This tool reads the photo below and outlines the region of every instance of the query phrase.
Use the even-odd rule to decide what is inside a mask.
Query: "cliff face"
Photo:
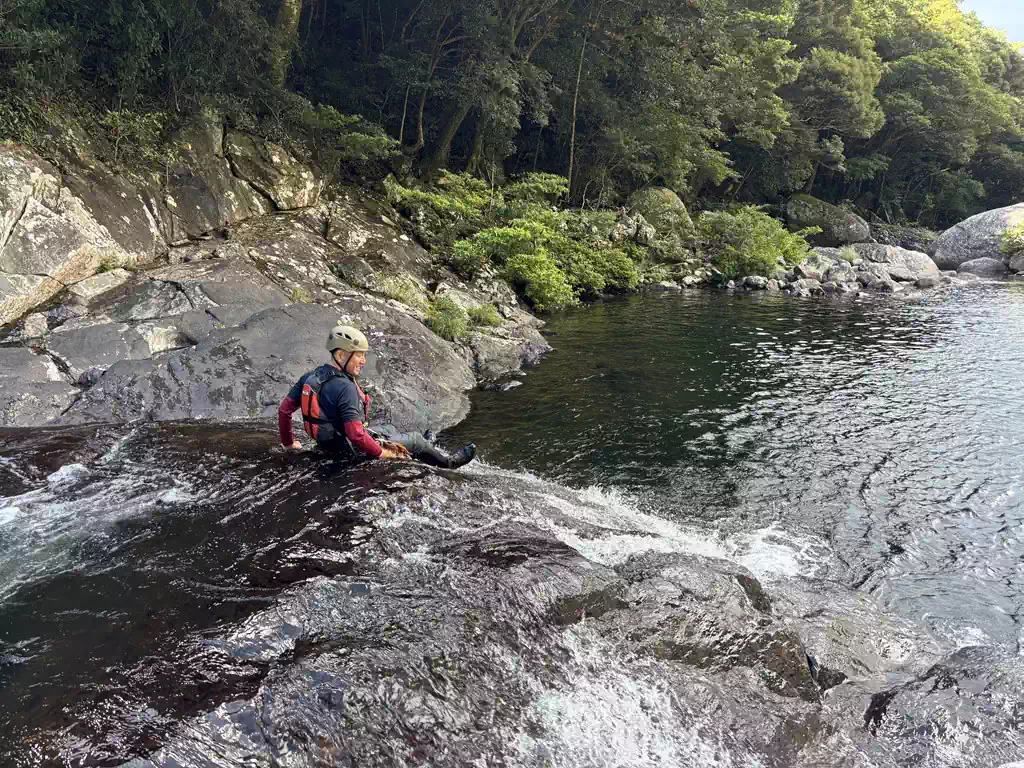
[[[269,416],[292,380],[325,358],[322,345],[327,328],[340,321],[355,323],[369,334],[373,348],[366,375],[384,396],[376,401],[389,412],[377,414],[407,427],[446,426],[460,420],[469,407],[465,392],[480,378],[495,378],[517,371],[524,360],[535,360],[548,348],[537,329],[541,323],[520,308],[508,286],[493,280],[464,285],[401,229],[392,211],[353,189],[325,189],[315,173],[281,147],[247,135],[231,133],[217,122],[190,125],[175,137],[175,163],[150,181],[120,177],[98,160],[85,141],[63,171],[20,146],[0,146],[0,323],[8,326],[0,340],[0,425],[20,426],[89,421]],[[444,294],[466,308],[491,303],[498,309],[502,324],[475,331],[457,344],[443,340],[423,325],[430,300]]]

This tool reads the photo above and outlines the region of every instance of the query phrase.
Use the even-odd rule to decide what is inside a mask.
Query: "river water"
[[[472,415],[443,439],[477,442],[483,460],[460,474],[368,463],[357,468],[271,453],[274,426],[266,423],[87,427],[0,433],[0,765],[322,766],[1011,766],[1024,760],[1024,407],[1024,283],[979,284],[916,298],[829,302],[700,293],[597,304],[560,315],[547,325],[554,353],[513,386],[475,394]]]

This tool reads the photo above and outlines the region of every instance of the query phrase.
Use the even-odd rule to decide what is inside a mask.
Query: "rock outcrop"
[[[957,270],[959,274],[972,274],[981,277],[999,277],[1006,276],[1009,271],[1008,266],[1000,259],[984,257],[969,260],[960,264]]]
[[[500,378],[539,358],[549,348],[538,330],[543,323],[521,309],[510,287],[492,274],[483,274],[469,286],[461,283],[403,231],[393,210],[356,189],[336,189],[328,200],[315,173],[279,145],[228,130],[220,118],[199,118],[174,136],[168,165],[157,178],[118,176],[104,165],[86,138],[80,137],[64,174],[23,147],[0,147],[0,327],[0,350],[6,357],[0,393],[1,424],[25,426],[55,422],[266,417],[297,375],[323,360],[323,329],[345,319],[365,328],[374,347],[365,375],[378,386],[380,417],[409,428],[442,427],[460,420],[468,408],[466,393],[480,379]],[[423,323],[434,291],[454,286],[470,308],[493,303],[499,325],[476,328],[465,344],[452,345],[431,333]],[[47,301],[46,310],[13,322]]]
[[[79,393],[59,371],[53,361],[44,354],[37,354],[28,348],[0,348],[0,427],[26,427],[48,422],[58,418],[74,401]]]
[[[796,231],[811,227],[817,227],[821,229],[820,233],[809,238],[813,244],[830,247],[866,242],[871,239],[871,229],[867,222],[860,217],[843,209],[808,195],[799,194],[792,197],[787,204],[785,211],[787,223],[791,230]]]
[[[109,222],[116,214],[136,224],[110,231],[93,212],[90,203],[95,203],[101,196],[79,197],[74,190],[82,190],[85,180],[76,180],[74,185],[65,184],[63,175],[50,164],[24,149],[16,146],[0,146],[0,325],[9,323],[75,282],[91,277],[102,266],[131,266],[151,261],[161,250],[154,225],[138,223],[152,221],[143,215],[146,209],[138,192],[121,191],[102,216]],[[110,175],[115,190],[121,183]]]
[[[934,260],[941,270],[955,270],[968,261],[985,258],[1006,262],[1006,258],[1001,249],[1003,235],[1007,229],[1024,222],[1024,203],[985,212],[969,218],[945,231],[934,243]]]
[[[663,187],[649,187],[633,194],[627,201],[627,214],[612,236],[613,241],[632,239],[643,245],[652,246],[662,261],[676,263],[687,259],[695,232],[692,220],[683,201],[673,190]],[[619,231],[622,226],[627,227],[625,232]]]

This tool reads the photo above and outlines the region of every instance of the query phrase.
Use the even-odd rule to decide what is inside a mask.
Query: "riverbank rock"
[[[793,195],[786,206],[785,211],[788,226],[794,232],[810,227],[819,227],[822,231],[808,239],[814,244],[829,247],[833,247],[869,241],[871,237],[870,227],[864,219],[843,209],[808,195]]]
[[[682,199],[673,190],[663,187],[649,187],[633,194],[627,201],[627,209],[635,219],[636,233],[633,237],[638,243],[642,241],[651,246],[663,261],[678,262],[687,258],[695,232],[693,222]]]
[[[224,153],[235,176],[248,183],[279,210],[291,210],[315,206],[320,198],[321,185],[312,170],[298,161],[284,148],[264,140],[232,132],[224,140]]]
[[[854,246],[858,254],[867,261],[884,266],[894,280],[905,282],[912,282],[924,277],[937,277],[940,273],[938,268],[934,261],[924,253],[887,245],[862,243]]]
[[[58,422],[63,423],[219,418],[229,419],[270,417],[283,396],[302,373],[324,362],[323,330],[341,322],[359,325],[370,339],[371,349],[363,376],[373,385],[375,418],[389,421],[405,429],[444,428],[460,421],[469,409],[466,393],[475,383],[471,368],[463,356],[410,315],[395,309],[385,302],[361,296],[340,298],[332,307],[302,304],[260,311],[235,328],[213,329],[203,343],[153,359],[118,361],[109,368],[95,386],[88,390]]]
[[[935,240],[939,237],[939,233],[922,226],[912,225],[886,224],[878,221],[870,225],[872,237],[879,243],[886,245],[895,246],[908,250],[928,253],[933,247]]]
[[[95,218],[80,199],[64,185],[61,172],[25,149],[9,145],[0,147],[0,325],[9,323],[50,298],[68,285],[92,276],[102,264],[113,266],[132,265],[153,255],[126,251]]]
[[[44,354],[37,354],[27,348],[0,348],[0,427],[28,427],[47,423],[59,417],[72,403],[79,392],[58,369],[53,360]]]
[[[966,262],[982,258],[1004,261],[1004,255],[1001,250],[1003,233],[1008,229],[1024,221],[1024,203],[985,212],[969,218],[945,231],[934,243],[934,260],[941,270],[957,269]]]
[[[660,234],[669,234],[690,235],[693,231],[693,222],[681,198],[672,190],[665,187],[649,187],[633,194],[627,201],[627,209],[638,214]]]
[[[971,274],[983,277],[1000,277],[1005,276],[1009,273],[1009,269],[1005,263],[1000,259],[984,257],[974,259],[961,263],[958,269],[958,274]]]

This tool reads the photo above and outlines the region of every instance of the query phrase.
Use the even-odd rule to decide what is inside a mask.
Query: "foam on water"
[[[15,496],[0,498],[0,600],[5,599],[26,581],[45,573],[52,574],[81,564],[72,561],[73,544],[91,538],[106,536],[107,528],[118,521],[142,515],[163,504],[184,502],[195,498],[183,479],[173,476],[160,476],[150,472],[138,475],[128,472],[97,471],[80,464],[68,464],[47,476],[45,485]]]
[[[541,518],[531,520],[592,561],[608,566],[621,565],[635,555],[650,552],[689,554],[727,560],[743,566],[761,580],[772,581],[789,578],[814,578],[834,564],[835,558],[831,548],[819,539],[786,531],[776,522],[757,530],[725,536],[717,529],[683,525],[656,514],[643,511],[637,499],[620,489],[594,486],[570,493],[529,473],[510,472],[485,465],[488,473],[502,475],[528,481],[537,487],[536,495],[563,515],[564,519]],[[566,519],[584,524],[591,531],[581,532],[575,525],[566,525]],[[590,532],[595,528],[605,531],[596,537]]]
[[[526,719],[533,727],[521,734],[515,747],[522,765],[542,765],[557,768],[645,768],[658,765],[709,768],[758,767],[763,764],[752,755],[734,755],[721,740],[709,736],[719,730],[713,723],[698,721],[659,674],[654,661],[624,658],[620,650],[588,629],[584,623],[565,631],[562,642],[571,655],[568,682],[554,689],[539,690]]]

